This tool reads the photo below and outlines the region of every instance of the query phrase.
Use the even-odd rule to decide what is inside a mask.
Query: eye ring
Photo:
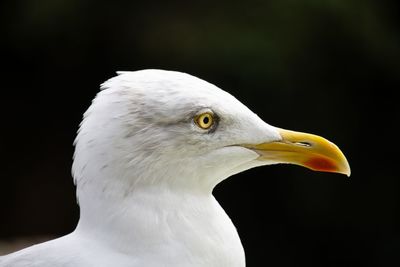
[[[194,119],[195,122],[198,127],[204,130],[208,130],[209,129],[214,125],[215,121],[214,116],[213,114],[209,112],[205,112],[196,116]]]

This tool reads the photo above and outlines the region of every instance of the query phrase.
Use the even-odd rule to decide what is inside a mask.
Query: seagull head
[[[233,96],[210,83],[185,73],[159,70],[144,70],[131,72],[119,72],[117,76],[102,84],[102,88],[86,112],[76,139],[73,172],[79,196],[80,192],[92,192],[127,195],[141,188],[152,188],[161,187],[173,190],[189,190],[193,192],[210,192],[221,181],[234,174],[257,166],[281,163],[289,163],[303,166],[318,171],[336,172],[350,175],[349,165],[345,157],[336,145],[325,139],[315,135],[286,130],[272,126],[265,122]]]

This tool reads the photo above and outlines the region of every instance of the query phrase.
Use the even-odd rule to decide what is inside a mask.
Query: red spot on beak
[[[323,157],[314,157],[304,163],[304,165],[308,167],[313,170],[320,171],[331,172],[335,172],[337,171],[337,167],[335,163],[331,160],[329,158]]]

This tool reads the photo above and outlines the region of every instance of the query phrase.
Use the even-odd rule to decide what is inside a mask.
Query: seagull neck
[[[197,230],[210,225],[206,222],[211,218],[222,217],[230,222],[228,217],[215,199],[211,193],[187,192],[179,192],[173,191],[163,188],[152,187],[135,190],[131,195],[125,197],[105,196],[93,196],[89,194],[83,194],[79,196],[81,212],[81,217],[76,232],[81,233],[105,240],[110,244],[114,241],[118,244],[123,244],[144,240],[158,242],[167,242],[169,237],[167,232],[160,234],[164,229],[178,235],[182,227],[191,228],[197,225]],[[122,249],[128,247],[120,245]]]

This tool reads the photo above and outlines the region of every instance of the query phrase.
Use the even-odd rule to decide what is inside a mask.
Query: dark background
[[[399,1],[345,0],[314,1],[310,0],[242,1],[187,2],[47,0],[25,1],[8,0],[0,3],[1,65],[1,100],[2,122],[0,140],[1,173],[0,188],[0,240],[7,242],[17,238],[40,236],[59,236],[73,231],[78,219],[78,208],[70,172],[73,150],[72,144],[83,113],[99,89],[99,84],[114,75],[116,70],[135,70],[147,68],[158,68],[184,71],[209,81],[234,95],[267,122],[278,127],[315,133],[334,141],[345,153],[352,168],[352,176],[312,172],[296,166],[280,165],[253,169],[230,178],[217,187],[214,193],[237,227],[245,248],[248,266],[400,266],[400,178],[397,172],[399,149],[399,132],[394,128],[399,124],[398,98],[394,94],[400,84],[400,23]]]

